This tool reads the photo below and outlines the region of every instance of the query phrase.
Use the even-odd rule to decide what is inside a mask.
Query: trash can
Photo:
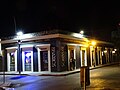
[[[85,81],[86,86],[90,85],[90,76],[89,67],[87,66],[83,66],[82,68],[81,66],[80,73],[80,80],[82,88],[83,86]],[[85,70],[85,71],[84,72],[84,70]]]

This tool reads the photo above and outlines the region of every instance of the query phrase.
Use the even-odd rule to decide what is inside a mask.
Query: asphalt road
[[[82,90],[80,86],[80,73],[75,73],[77,74],[73,74],[66,76],[21,76],[23,77],[19,76],[15,76],[17,75],[11,76],[6,76],[6,80],[7,82],[11,82],[15,84],[14,86],[13,84],[14,90]],[[112,66],[109,66],[95,69],[91,70],[90,71],[90,84],[91,85],[87,86],[87,90],[120,90],[120,66],[116,65]],[[2,81],[2,78],[1,79]]]
[[[97,69],[91,70],[90,72],[90,76],[91,80],[90,78],[91,83],[89,87],[89,88],[86,89],[90,90],[88,89],[92,90],[96,89],[100,90],[98,89],[103,90],[120,90],[120,65],[118,66],[119,65],[115,65],[113,66],[104,67]]]

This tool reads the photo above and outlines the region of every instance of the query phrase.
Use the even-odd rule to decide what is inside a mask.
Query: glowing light
[[[102,57],[104,55],[103,51],[102,53]]]
[[[33,35],[29,34],[23,34],[19,35],[15,38],[13,39],[24,39],[33,37]]]
[[[86,47],[89,47],[89,44],[85,44]]]
[[[84,38],[84,41],[89,42],[88,38]]]
[[[112,51],[112,53],[115,53],[115,51]]]
[[[22,36],[24,34],[22,33],[24,32],[21,31],[17,32],[18,37],[19,36]]]
[[[80,34],[84,34],[84,31],[82,30],[81,29]]]
[[[95,43],[97,42],[93,41],[90,43],[94,46],[97,44]]]
[[[72,36],[80,38],[83,38],[83,35],[82,34],[74,33],[73,32]]]
[[[114,51],[117,51],[117,49],[114,49]]]
[[[105,50],[104,53],[107,53],[107,50]]]

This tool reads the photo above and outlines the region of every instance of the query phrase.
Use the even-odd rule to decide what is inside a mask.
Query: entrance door
[[[11,48],[6,48],[7,52],[7,70],[10,71],[17,71],[17,49],[15,48],[9,47]]]
[[[40,51],[41,63],[41,71],[48,71],[48,51]]]
[[[11,53],[9,53],[10,59],[10,71],[15,71],[15,52]]]
[[[81,47],[81,54],[80,52],[81,56],[80,54],[81,58],[81,68],[83,66],[87,66],[87,56],[86,47]]]
[[[82,50],[82,66],[85,66],[85,50]]]
[[[32,70],[32,66],[31,68],[32,65],[31,63],[32,61],[32,52],[30,51],[24,51],[24,71],[31,71]]]
[[[70,64],[70,70],[74,70],[75,68],[75,63],[74,54],[74,50],[70,50],[70,62],[69,60]]]

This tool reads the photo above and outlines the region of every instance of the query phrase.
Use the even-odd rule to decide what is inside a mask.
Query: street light
[[[18,39],[18,60],[19,66],[18,71],[19,69],[19,74],[21,74],[21,47],[20,49],[21,42],[21,38],[19,38],[23,35],[23,31],[22,33],[21,31],[17,33]]]
[[[81,29],[80,34],[82,34],[83,36],[84,32],[83,29],[82,31]]]
[[[18,33],[17,31],[17,36],[22,36],[23,34],[22,30],[21,32],[20,30]]]
[[[90,43],[94,46],[97,44],[95,43],[97,42],[93,41]]]

